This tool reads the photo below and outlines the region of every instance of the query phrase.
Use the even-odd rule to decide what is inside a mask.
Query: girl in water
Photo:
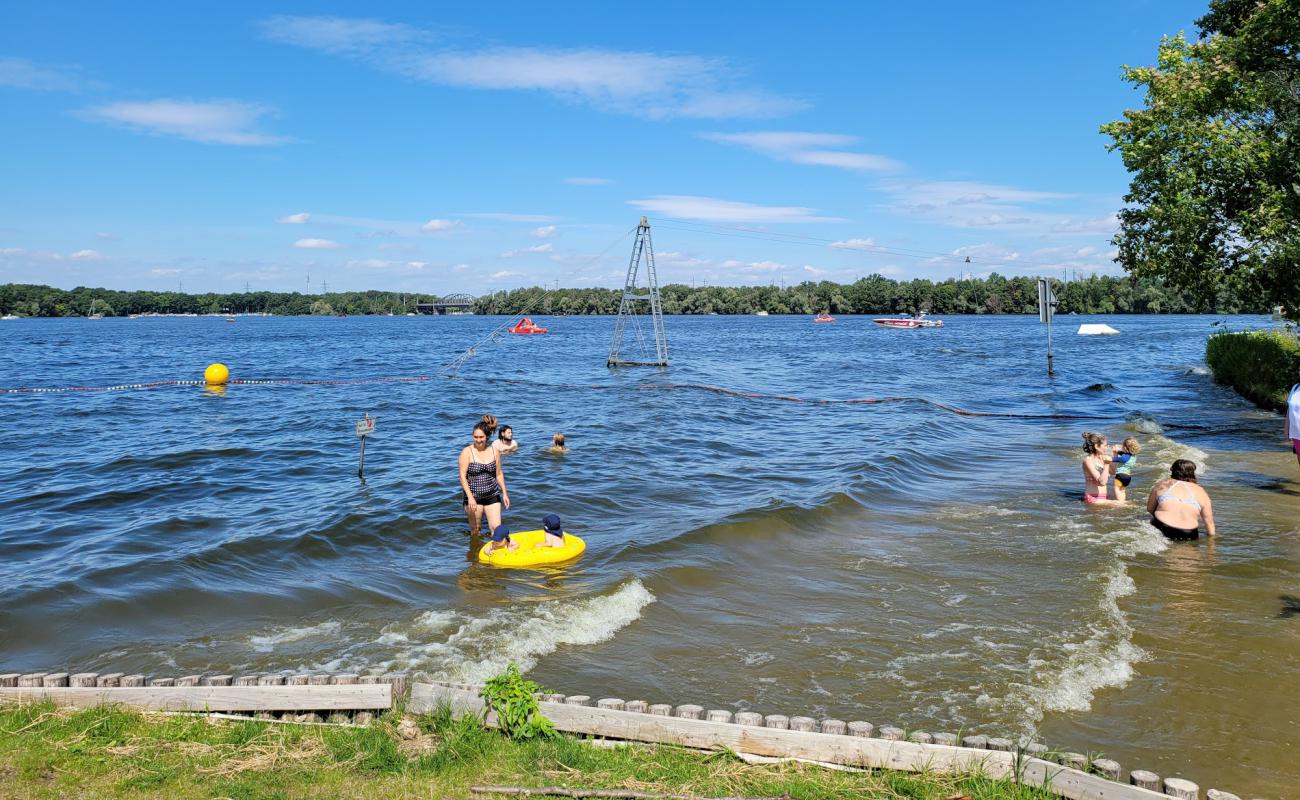
[[[469,524],[471,537],[478,537],[482,517],[486,516],[490,531],[496,531],[501,525],[502,510],[511,507],[502,468],[500,455],[490,444],[491,429],[495,426],[481,421],[474,426],[472,443],[463,449],[458,460],[459,477],[464,497],[463,503]]]
[[[1094,505],[1115,504],[1122,501],[1112,501],[1107,498],[1108,468],[1108,441],[1103,435],[1092,432],[1082,433],[1084,456],[1082,464],[1085,481],[1085,488],[1082,499],[1085,504]]]
[[[1178,459],[1171,465],[1171,477],[1157,482],[1150,492],[1146,508],[1151,515],[1152,524],[1168,538],[1174,540],[1190,540],[1198,538],[1200,521],[1205,523],[1207,536],[1214,537],[1216,532],[1211,501],[1206,491],[1197,484],[1195,464],[1190,460]]]

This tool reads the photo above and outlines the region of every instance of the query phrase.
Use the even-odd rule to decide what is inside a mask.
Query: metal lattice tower
[[[613,338],[606,366],[668,366],[668,351],[649,224],[645,216],[640,219],[633,246]],[[637,309],[640,302],[648,302],[654,335],[654,355],[650,355],[637,318]],[[638,358],[625,358],[623,350],[623,336],[630,319],[639,345],[640,354]],[[640,264],[644,260],[648,290],[638,290],[637,281]]]

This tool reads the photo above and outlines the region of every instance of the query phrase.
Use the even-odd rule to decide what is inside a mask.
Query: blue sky
[[[637,218],[651,217],[661,281],[739,285],[857,277],[875,272],[898,278],[1116,271],[1109,242],[1128,179],[1117,155],[1107,153],[1097,127],[1141,101],[1120,79],[1120,65],[1151,63],[1160,35],[1192,31],[1205,3],[1108,1],[1083,3],[796,4],[606,3],[131,4],[129,13],[102,3],[6,4],[0,20],[0,282],[211,291],[321,289],[478,293],[522,285],[619,286]]]

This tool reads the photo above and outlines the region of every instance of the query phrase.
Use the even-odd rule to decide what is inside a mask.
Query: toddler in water
[[[549,547],[564,547],[564,536],[561,519],[556,514],[549,514],[543,520],[544,541],[542,546]]]
[[[548,448],[549,452],[557,454],[567,453],[568,449],[565,443],[565,437],[563,433],[557,432],[554,436],[552,446]]]
[[[1126,491],[1132,480],[1132,469],[1136,462],[1136,457],[1141,449],[1140,443],[1133,437],[1128,437],[1117,447],[1113,451],[1113,456],[1110,462],[1110,467],[1114,477],[1114,487],[1115,499],[1119,501],[1126,501]]]

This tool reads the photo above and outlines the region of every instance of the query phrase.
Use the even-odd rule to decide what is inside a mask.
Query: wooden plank
[[[365,710],[390,708],[392,695],[389,684],[369,685],[313,686],[219,686],[114,688],[106,687],[66,688],[0,688],[0,702],[35,702],[48,699],[61,706],[81,708],[115,704],[151,710],[272,711]]]
[[[1053,763],[1008,752],[751,726],[539,701],[539,708],[560,731],[634,741],[663,743],[703,749],[727,748],[733,751],[779,758],[797,758],[855,767],[878,768],[910,772],[926,771],[953,774],[980,774],[1050,788],[1053,793],[1076,800],[1169,800],[1160,793],[1122,784]],[[476,691],[434,684],[415,683],[407,709],[420,714],[448,704],[456,715],[483,715],[484,704]]]

